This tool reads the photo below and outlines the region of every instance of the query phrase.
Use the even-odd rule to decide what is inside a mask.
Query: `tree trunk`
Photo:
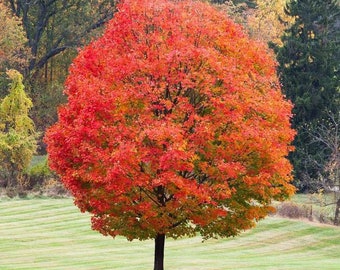
[[[165,234],[157,234],[156,238],[155,239],[155,244],[154,263],[154,270],[164,270],[164,252],[165,238]]]
[[[339,226],[340,224],[339,216],[340,212],[340,199],[338,199],[336,206],[335,214],[334,219],[334,225]]]

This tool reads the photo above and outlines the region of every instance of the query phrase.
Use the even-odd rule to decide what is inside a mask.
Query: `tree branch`
[[[68,48],[70,48],[70,46],[61,46],[63,47],[54,48],[48,52],[45,56],[40,59],[38,63],[36,63],[35,68],[38,69],[42,68],[46,63],[49,59],[65,50]]]
[[[162,206],[158,200],[152,197],[144,188],[140,187],[139,187],[142,192],[153,202],[158,206],[160,207]]]

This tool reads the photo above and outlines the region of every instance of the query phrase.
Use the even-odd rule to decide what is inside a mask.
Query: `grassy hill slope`
[[[129,269],[134,270],[152,269],[153,261],[153,241],[137,241],[129,242],[122,238],[111,239],[91,230],[89,214],[80,214],[70,199],[32,199],[28,200],[20,200],[0,201],[0,270],[14,269],[83,270],[120,269],[125,270]],[[175,240],[167,239],[165,255],[165,269],[170,270],[180,269],[197,270],[252,269],[256,270],[267,269],[340,269],[340,228],[310,224],[302,222],[277,218],[269,218],[259,223],[255,229],[244,233],[239,237],[228,239],[209,240],[203,243],[200,237]]]

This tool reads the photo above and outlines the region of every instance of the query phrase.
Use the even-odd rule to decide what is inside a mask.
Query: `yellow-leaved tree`
[[[286,5],[289,0],[256,0],[256,8],[248,11],[247,22],[251,35],[256,38],[262,40],[266,42],[270,42],[281,47],[282,43],[280,39],[284,32],[289,26],[293,22],[293,18],[289,16],[285,13],[285,9]]]
[[[2,186],[7,187],[23,186],[22,178],[24,169],[28,166],[37,148],[35,127],[33,122],[28,113],[32,105],[32,101],[26,94],[24,90],[23,77],[17,70],[8,70],[7,74],[11,81],[8,95],[0,102],[0,176]]]

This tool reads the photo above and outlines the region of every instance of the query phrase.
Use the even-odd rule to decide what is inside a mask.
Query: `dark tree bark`
[[[165,234],[157,234],[156,238],[155,239],[155,244],[154,263],[154,270],[164,270],[164,252],[165,238]]]

